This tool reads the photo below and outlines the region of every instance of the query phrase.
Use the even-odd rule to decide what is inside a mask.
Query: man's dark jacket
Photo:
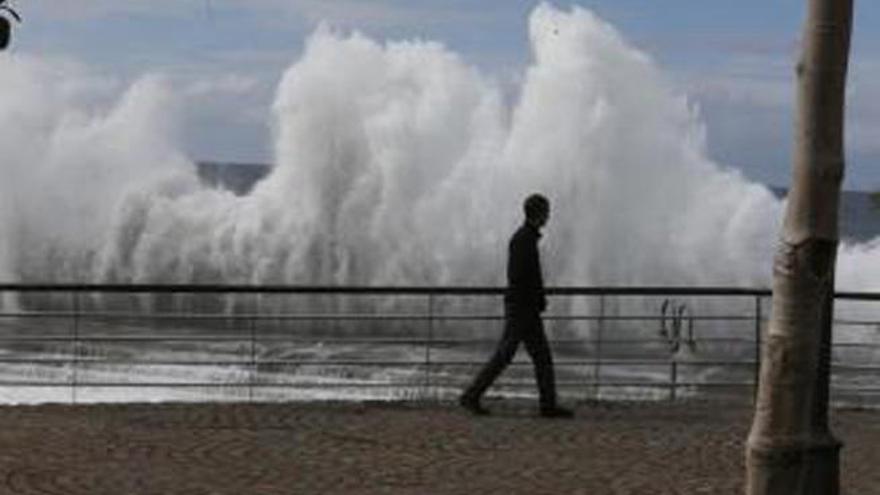
[[[538,247],[538,242],[541,236],[538,229],[526,222],[515,232],[510,241],[509,247],[507,271],[508,287],[505,299],[505,304],[508,312],[523,313],[541,313],[546,307],[546,303]]]

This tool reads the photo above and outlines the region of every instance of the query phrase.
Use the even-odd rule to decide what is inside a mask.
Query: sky
[[[276,86],[286,68],[296,61],[309,34],[321,23],[343,30],[356,30],[378,39],[427,39],[439,41],[500,82],[513,98],[519,81],[529,61],[527,18],[537,1],[515,0],[9,0],[25,19],[16,31],[12,51],[70,62],[70,69],[91,74],[85,83],[94,89],[122,88],[145,74],[159,73],[171,79],[187,97],[188,106],[182,129],[186,151],[196,160],[267,163],[272,160],[272,134],[268,118]],[[556,0],[556,6],[578,5],[592,10],[618,28],[629,41],[650,55],[680,90],[697,106],[705,122],[710,156],[723,165],[741,169],[748,178],[768,184],[785,186],[789,183],[794,91],[793,72],[806,0],[670,1],[644,0]],[[848,93],[846,189],[880,190],[880,2],[857,0]]]

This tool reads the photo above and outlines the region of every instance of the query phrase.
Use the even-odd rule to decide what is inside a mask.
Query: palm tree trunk
[[[792,186],[789,192],[781,240],[774,263],[773,303],[764,346],[759,388],[754,418],[746,449],[747,493],[751,495],[834,495],[839,493],[839,452],[842,445],[833,435],[828,426],[828,406],[835,264],[838,241],[838,207],[844,168],[843,149],[843,124],[846,76],[852,19],[852,0],[810,0],[800,63],[797,68],[798,92]]]

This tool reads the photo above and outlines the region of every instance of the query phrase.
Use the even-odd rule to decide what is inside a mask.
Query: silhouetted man
[[[521,341],[532,359],[540,395],[540,413],[546,417],[572,417],[572,412],[557,405],[554,374],[551,351],[545,335],[541,314],[546,308],[546,304],[538,247],[541,229],[549,219],[550,209],[549,201],[541,194],[533,194],[524,201],[525,222],[510,239],[507,268],[508,288],[504,299],[506,323],[503,335],[492,357],[461,396],[460,405],[475,415],[486,415],[490,412],[479,403],[482,396],[504,369],[511,363]]]

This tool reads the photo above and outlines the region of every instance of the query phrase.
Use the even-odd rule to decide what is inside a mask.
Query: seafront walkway
[[[639,403],[578,403],[574,420],[549,420],[536,417],[531,403],[490,401],[494,416],[474,418],[449,404],[419,403],[162,404],[9,406],[0,408],[0,494],[115,495],[386,494],[739,494],[742,490],[744,440],[752,417],[748,406],[713,402]],[[836,434],[846,442],[842,462],[843,493],[851,495],[880,494],[880,411],[836,410],[831,416]]]

